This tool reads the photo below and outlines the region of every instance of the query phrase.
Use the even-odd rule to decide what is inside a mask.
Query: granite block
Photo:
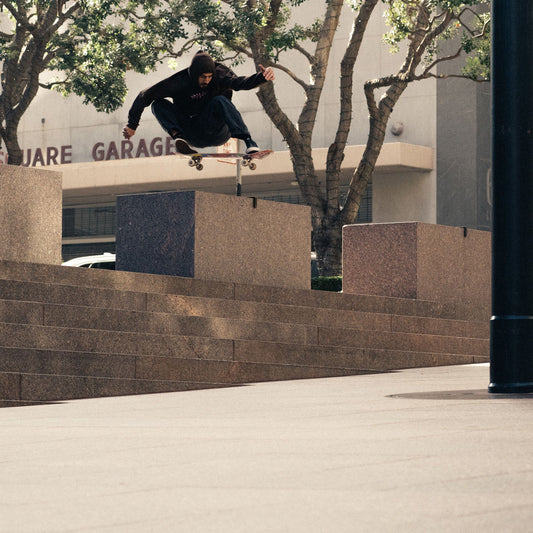
[[[357,294],[388,296],[399,298],[417,298],[417,277],[417,244],[416,225],[408,224],[395,224],[391,225],[373,224],[344,226],[343,231],[343,292]]]
[[[172,192],[174,193],[128,195],[117,197],[116,270],[188,277],[194,277],[195,271],[194,257],[195,253],[195,192]]]
[[[349,225],[343,228],[343,292],[347,293],[416,299],[446,303],[455,302],[476,307],[489,317],[491,284],[491,236],[489,232],[446,226],[414,222],[410,223]]]
[[[0,400],[21,400],[21,374],[17,372],[13,373],[0,371]]]
[[[143,313],[112,309],[102,309],[70,306],[46,305],[44,312],[44,326],[67,327],[88,330],[94,330],[124,332],[134,332],[140,334],[181,335],[222,339],[235,339],[246,338],[257,339],[274,342],[298,342],[304,344],[316,343],[317,337],[317,328],[307,324],[276,323],[217,317],[179,316],[166,313]]]
[[[361,371],[386,371],[403,368],[433,366],[437,365],[470,364],[477,360],[481,362],[487,361],[488,356],[463,355],[459,354],[422,352],[388,349],[321,346],[302,347],[297,345],[287,346],[280,344],[267,344],[255,341],[235,341],[235,361],[300,365],[332,367],[350,369]]]
[[[392,331],[405,332],[416,332],[428,334],[474,338],[480,338],[487,339],[489,336],[489,322],[475,322],[447,319],[440,319],[424,317],[392,316]]]
[[[206,383],[194,383],[178,381],[160,380],[119,379],[96,377],[42,375],[39,374],[21,374],[21,400],[38,401],[51,401],[97,397],[171,392],[198,389],[218,386],[218,384]]]
[[[328,366],[314,367],[316,366],[267,363],[254,363],[242,361],[225,362],[217,361],[179,360],[167,358],[154,358],[144,357],[138,362],[139,372],[139,377],[143,379],[165,379],[187,381],[197,381],[201,379],[210,382],[233,383],[245,383],[278,380],[286,380],[348,375],[354,373],[345,369]]]
[[[377,332],[338,328],[319,328],[320,345],[331,346],[348,346],[377,349],[437,353],[446,353],[476,355],[488,355],[489,339],[461,338],[439,335],[433,335],[418,333],[394,332]]]
[[[381,331],[391,331],[391,316],[383,313],[374,313],[361,311],[357,311],[333,309],[317,309],[317,325],[321,326],[332,327],[342,323],[344,327],[348,328]]]
[[[97,269],[66,268],[61,266],[0,260],[0,280],[7,280],[30,281],[51,284],[67,285],[82,288],[94,287],[100,289],[111,289],[123,292],[144,292],[176,294],[186,294],[198,296],[208,296],[222,298],[233,298],[235,284],[205,280],[129,272],[112,271]]]
[[[6,165],[0,165],[0,260],[6,260],[60,265],[61,261],[62,223],[62,176],[60,172]]]
[[[202,298],[183,295],[148,295],[147,302],[147,310],[152,311],[172,313],[189,316],[239,318],[243,320],[270,322],[287,322],[307,324],[316,324],[317,309],[300,306],[289,306],[278,304],[272,304],[213,298]]]
[[[131,356],[107,354],[42,350],[37,349],[0,347],[0,372],[14,372],[61,375],[69,375],[122,378],[134,378],[135,368],[135,357]]]
[[[42,324],[43,320],[43,306],[38,303],[25,302],[8,300],[0,300],[0,322],[31,324]]]
[[[46,302],[67,305],[80,305],[96,307],[106,307],[110,308],[144,310],[146,306],[146,299],[144,294],[140,293],[121,291],[91,287],[60,285],[48,283],[36,283],[29,281],[8,280],[0,279],[0,293],[5,300],[21,300],[29,302]],[[57,267],[66,270],[75,270],[89,273],[89,269],[85,269],[66,267]]]
[[[310,208],[305,206],[258,200],[250,198],[202,193],[196,193],[197,201],[196,218],[197,226],[195,276],[201,279],[210,279],[258,285],[277,286],[308,289],[310,285],[311,223]]]
[[[117,270],[190,277],[202,280],[247,283],[255,285],[279,286],[309,289],[310,283],[310,211],[309,207],[201,192],[172,192],[123,196],[117,199]]]
[[[162,335],[143,333],[81,329],[48,326],[48,327],[14,324],[0,324],[0,346],[50,350],[59,350],[98,353],[107,353],[129,355],[156,354],[163,356],[176,357],[227,360],[233,357],[233,345],[231,340],[179,335]]]

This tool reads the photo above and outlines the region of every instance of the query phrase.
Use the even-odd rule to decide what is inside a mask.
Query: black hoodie
[[[228,90],[251,90],[266,82],[265,78],[260,72],[248,77],[238,76],[231,70],[222,64],[214,62],[209,55],[204,52],[199,52],[194,56],[189,68],[182,70],[175,74],[140,92],[134,101],[129,111],[127,127],[137,130],[143,110],[155,100],[166,98],[171,98],[175,106],[177,115],[192,117],[200,113],[212,98],[219,95],[226,94]],[[208,72],[213,72],[213,79],[206,89],[201,89],[198,84],[198,76]]]

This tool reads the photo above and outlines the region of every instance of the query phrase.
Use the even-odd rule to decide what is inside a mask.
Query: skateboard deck
[[[202,158],[229,159],[237,159],[241,161],[243,166],[247,167],[251,170],[255,170],[257,168],[256,163],[252,160],[257,159],[262,159],[273,153],[273,150],[262,150],[251,154],[241,153],[206,153],[184,154],[191,159],[189,159],[189,166],[194,167],[199,171],[203,169]]]

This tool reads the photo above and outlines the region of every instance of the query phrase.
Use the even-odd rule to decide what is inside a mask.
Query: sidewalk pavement
[[[1,533],[132,532],[438,532],[522,532],[533,531],[533,395],[488,395],[488,364],[410,370],[374,375],[256,384],[232,388],[127,397],[81,400],[49,405],[0,409],[0,529]]]

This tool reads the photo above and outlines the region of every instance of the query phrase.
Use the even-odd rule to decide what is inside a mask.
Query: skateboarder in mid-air
[[[144,109],[150,104],[153,113],[162,127],[176,142],[176,149],[178,153],[195,155],[196,151],[190,145],[197,147],[218,146],[223,144],[231,137],[243,140],[246,145],[246,153],[251,154],[259,151],[257,144],[253,141],[240,113],[231,101],[232,91],[253,89],[264,83],[274,80],[274,73],[272,69],[259,66],[260,71],[248,77],[239,76],[221,63],[216,63],[206,52],[199,52],[193,57],[190,67],[179,72],[140,92],[134,101],[128,115],[128,122],[122,133],[129,140],[135,133]],[[172,102],[166,99],[171,98]]]

